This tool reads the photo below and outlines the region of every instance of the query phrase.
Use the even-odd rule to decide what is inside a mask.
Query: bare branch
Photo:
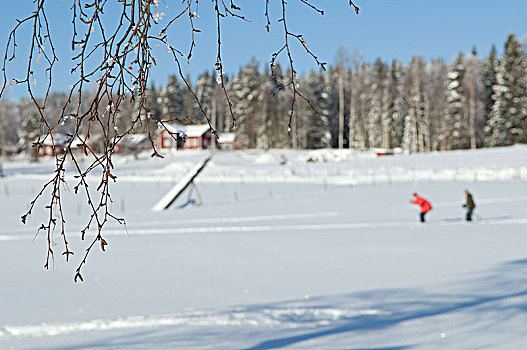
[[[70,88],[61,110],[60,116],[49,116],[45,112],[53,81],[54,69],[58,59],[52,40],[44,0],[35,0],[32,14],[19,21],[9,34],[2,65],[3,84],[0,93],[1,98],[10,84],[24,85],[40,117],[39,136],[33,144],[35,152],[39,153],[45,142],[50,142],[54,151],[55,171],[31,202],[28,211],[21,217],[23,224],[36,208],[37,202],[45,201],[46,222],[41,224],[36,233],[45,232],[47,243],[45,267],[49,268],[54,262],[53,242],[55,233],[60,235],[66,262],[73,253],[68,243],[66,221],[63,205],[63,190],[66,185],[67,172],[75,177],[74,194],[79,195],[79,187],[90,209],[86,224],[79,234],[83,240],[93,231],[93,236],[75,273],[74,280],[82,280],[82,270],[93,247],[98,243],[103,251],[108,243],[103,237],[104,226],[110,220],[125,225],[125,221],[111,213],[111,184],[117,180],[112,159],[118,145],[125,136],[139,130],[146,132],[153,151],[152,156],[162,157],[155,148],[155,130],[159,127],[167,129],[167,123],[176,120],[189,120],[185,115],[164,120],[153,114],[146,98],[150,71],[158,63],[152,48],[157,45],[164,45],[177,66],[179,74],[212,132],[216,131],[190,83],[184,76],[180,60],[185,59],[188,66],[197,44],[197,34],[202,31],[195,26],[199,11],[199,1],[181,0],[180,7],[164,26],[160,24],[164,16],[158,0],[119,0],[115,3],[104,0],[73,0],[70,8],[72,17]],[[272,73],[279,55],[285,54],[289,63],[290,79],[275,93],[291,88],[292,94],[289,130],[297,98],[302,99],[315,109],[298,89],[296,73],[289,39],[294,38],[323,70],[325,66],[309,48],[303,36],[289,31],[287,23],[287,1],[281,0],[282,16],[280,20],[285,40],[280,49],[272,55],[271,64]],[[222,53],[222,21],[229,17],[249,23],[242,10],[233,0],[212,0],[216,22],[217,53],[214,65],[232,120],[232,126],[236,127],[236,119],[226,86]],[[25,27],[31,28],[25,72],[22,78],[9,79],[7,72],[9,61],[25,59],[26,55],[19,52],[16,35]],[[173,24],[189,20],[186,35],[190,41],[188,50],[180,50],[169,43]],[[123,131],[118,128],[121,103],[127,100],[136,102],[137,108],[130,124]],[[120,6],[120,14],[112,18],[113,27],[103,25],[104,10],[111,5],[115,7]],[[64,143],[58,142],[58,131],[66,121],[74,124]],[[36,65],[43,60],[45,84],[37,82]],[[90,138],[96,131],[102,135],[102,145],[99,150],[93,146]],[[270,28],[269,0],[265,0],[266,30]],[[323,16],[324,11],[311,4],[309,0],[299,1]],[[88,184],[88,175],[97,176],[98,184],[94,190]],[[77,146],[83,150],[82,155],[72,152]],[[66,164],[73,164],[73,170],[66,170]],[[359,9],[350,1],[357,14]],[[50,196],[46,201],[45,194],[49,190]],[[179,135],[169,133],[175,140]]]

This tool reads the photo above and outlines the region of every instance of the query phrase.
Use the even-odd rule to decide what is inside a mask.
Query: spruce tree
[[[497,81],[497,73],[499,60],[498,59],[495,45],[492,45],[490,52],[483,65],[483,89],[482,96],[484,107],[483,114],[485,125],[487,124],[491,114],[494,103],[494,97],[493,86],[495,86]]]
[[[289,78],[291,77],[291,71],[282,72],[282,66],[278,63],[274,65],[272,80],[273,91],[277,92],[267,103],[267,118],[270,123],[269,127],[270,135],[272,135],[270,142],[272,148],[288,148],[292,147],[291,138],[288,134],[288,126],[290,117],[291,109],[292,92],[291,88],[285,88]],[[293,125],[297,116],[293,115],[292,121]],[[298,88],[300,88],[297,81],[296,83]]]
[[[155,85],[153,81],[149,89],[147,89],[146,93],[146,97],[147,105],[150,109],[150,113],[158,120],[160,120],[162,116],[162,105],[161,92]]]
[[[485,122],[484,117],[484,104],[482,100],[484,92],[484,85],[483,80],[482,65],[477,55],[475,47],[465,61],[465,71],[463,83],[463,90],[465,94],[465,115],[467,116],[466,120],[468,121],[468,137],[470,141],[470,148],[475,149],[482,146],[483,135],[480,131]]]
[[[0,100],[0,157],[6,156],[8,149],[13,149],[17,144],[19,136],[20,123],[18,109],[14,102],[6,99],[2,99],[4,100]],[[3,176],[1,163],[3,159],[0,159],[0,177]]]
[[[167,82],[166,86],[161,93],[162,109],[161,107],[162,115],[164,120],[172,120],[176,118],[182,119],[184,118],[183,111],[183,96],[181,83],[176,75],[170,75]]]
[[[505,51],[503,56],[500,61],[496,76],[496,83],[493,87],[494,96],[493,94],[494,104],[485,130],[486,134],[486,143],[490,146],[498,146],[509,145],[519,142],[527,141],[526,125],[527,121],[527,61],[526,54],[516,37],[511,33],[505,45]]]
[[[386,80],[386,67],[380,58],[377,58],[372,68],[371,86],[369,90],[370,96],[368,99],[369,104],[368,109],[368,121],[367,125],[368,131],[369,147],[381,147],[386,136],[387,131],[383,123],[383,105]]]
[[[428,149],[429,141],[429,134],[428,102],[425,93],[424,83],[425,75],[425,65],[422,57],[414,57],[409,65],[407,73],[407,96],[408,106],[404,121],[403,142],[402,149],[409,153],[422,152]]]
[[[441,149],[441,145],[443,138],[442,128],[444,128],[443,122],[444,118],[444,114],[446,107],[446,92],[448,69],[447,64],[442,60],[432,60],[427,67],[427,73],[426,92],[430,107],[429,114],[430,123],[429,127],[430,133],[430,150],[437,150]]]
[[[463,88],[463,80],[465,72],[464,59],[463,53],[459,53],[454,62],[450,65],[448,75],[447,91],[445,112],[443,128],[444,142],[442,146],[442,150],[447,150],[466,147],[466,139],[467,131],[465,114],[463,110],[465,98]]]
[[[269,69],[265,69],[261,74],[259,91],[258,96],[258,101],[259,107],[257,113],[257,127],[256,134],[257,132],[256,146],[257,148],[266,149],[270,149],[272,146],[272,139],[275,135],[272,134],[272,121],[271,121],[273,110],[273,105],[279,101],[274,99],[274,98],[279,96],[274,96],[272,101],[268,98],[277,91],[278,87],[276,84],[276,80],[271,77]],[[297,137],[297,130],[295,129],[292,137]],[[295,115],[295,119],[299,118]]]
[[[328,108],[329,102],[329,95],[323,72],[319,72],[311,71],[309,75],[308,84],[306,88],[306,92],[311,102],[316,108],[316,113],[312,109],[307,115],[307,148],[312,149],[326,148],[331,147],[332,140],[329,125],[329,112]]]
[[[21,117],[21,120],[19,136],[19,148],[25,153],[29,155],[31,160],[38,160],[37,153],[36,154],[37,149],[33,148],[33,145],[41,135],[40,122],[41,118],[38,113],[33,102],[29,99],[22,99],[19,103],[19,113]]]
[[[496,81],[492,89],[494,93],[492,96],[494,101],[490,114],[485,127],[486,145],[491,147],[509,145],[513,143],[513,138],[511,132],[512,124],[508,117],[508,107],[509,99],[506,97],[511,94],[508,86],[507,86],[504,69],[502,64],[499,64],[496,76]]]
[[[394,60],[391,64],[387,95],[391,97],[393,102],[386,104],[386,117],[390,122],[390,137],[389,135],[390,143],[390,147],[401,147],[402,143],[404,126],[404,116],[406,112],[406,104],[404,90],[404,67],[402,62]]]
[[[209,118],[212,118],[211,114],[212,110],[212,101],[214,93],[214,88],[216,84],[214,77],[207,71],[198,76],[195,85],[195,92],[198,99],[204,111]],[[197,110],[196,122],[205,122],[204,116],[200,113],[201,111]],[[213,125],[214,128],[217,128],[217,125]]]
[[[394,108],[396,97],[395,81],[392,75],[392,67],[387,66],[385,80],[383,86],[383,93],[381,113],[382,136],[381,147],[384,148],[392,148],[392,136]]]
[[[236,134],[237,140],[241,147],[254,148],[256,145],[256,124],[254,112],[258,99],[258,90],[260,83],[258,68],[259,63],[253,58],[248,64],[241,68],[239,74],[230,82],[229,88],[234,115],[237,121],[237,127],[233,130]]]
[[[341,71],[343,71],[343,67],[336,66],[334,67],[329,67],[325,74],[326,78],[327,89],[329,96],[328,100],[329,122],[329,127],[330,129],[332,142],[331,147],[334,148],[339,148],[339,142],[343,142],[343,138],[338,136],[343,129],[343,124],[341,130],[340,126],[339,105],[339,82]],[[344,84],[342,82],[342,90]]]
[[[506,96],[508,109],[507,110],[507,117],[510,121],[512,126],[511,133],[512,139],[512,143],[527,142],[527,59],[526,54],[521,44],[514,34],[510,34],[506,43],[503,60],[504,82],[508,87],[510,95]]]
[[[194,96],[191,91],[196,90],[193,86],[191,78],[188,73],[185,77],[186,85],[185,83],[181,84],[181,92],[183,100],[182,104],[183,108],[183,116],[188,119],[195,123],[206,123],[205,116],[201,112]]]
[[[371,94],[369,92],[371,84],[371,67],[365,63],[360,64],[362,65],[355,64],[352,76],[350,100],[350,107],[349,136],[350,148],[365,150],[369,147],[369,142],[367,125]]]

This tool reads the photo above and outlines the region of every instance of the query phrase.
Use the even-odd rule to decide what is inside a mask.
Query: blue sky
[[[487,56],[492,44],[496,44],[499,54],[508,33],[513,33],[523,40],[527,34],[527,0],[502,0],[498,2],[486,0],[355,0],[356,4],[361,8],[360,15],[355,15],[347,0],[312,0],[313,4],[326,11],[323,17],[297,0],[289,0],[288,23],[292,32],[304,35],[311,49],[325,62],[334,63],[339,46],[344,45],[351,54],[355,50],[362,52],[365,61],[372,62],[379,56],[386,61],[397,59],[407,62],[414,55],[422,55],[425,59],[440,58],[450,61],[460,51],[469,52],[474,45],[481,56]],[[271,0],[271,14],[273,21],[270,34],[265,31],[265,0],[236,0],[236,4],[241,7],[250,22],[245,22],[232,18],[227,18],[222,25],[223,31],[223,61],[226,73],[234,73],[254,56],[263,66],[269,63],[272,53],[281,48],[283,36],[281,25],[276,21],[281,15],[278,0]],[[71,39],[71,16],[68,11],[72,1],[48,0],[46,4],[55,44],[60,57],[60,64],[55,71],[54,90],[65,90],[69,83],[69,47]],[[197,36],[197,44],[191,64],[185,72],[195,77],[205,70],[213,70],[216,54],[215,19],[211,15],[212,3],[208,0],[202,0],[199,11],[200,16],[196,23],[201,32]],[[3,56],[7,35],[18,19],[31,12],[33,4],[30,0],[2,1],[0,16],[0,49]],[[152,72],[152,80],[158,85],[166,83],[166,75],[176,73],[176,67],[161,51],[159,55],[160,64]],[[295,67],[299,73],[305,73],[316,66],[313,60],[300,49],[295,49]],[[9,65],[8,74],[16,74],[26,63],[23,59],[25,54],[22,36],[19,36],[20,47],[19,56],[22,60]],[[181,49],[186,52],[188,45],[188,34],[182,25],[183,38],[173,33],[170,38],[171,43],[182,45]],[[180,0],[164,0],[172,8],[160,10],[170,13],[182,5]],[[112,22],[112,11],[116,6],[117,0],[110,0],[105,20]],[[20,95],[18,89],[12,89],[11,95]]]

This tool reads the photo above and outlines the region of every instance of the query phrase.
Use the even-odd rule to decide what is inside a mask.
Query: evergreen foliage
[[[448,73],[447,93],[446,97],[447,101],[445,110],[444,137],[445,137],[443,149],[449,150],[454,149],[465,148],[466,146],[467,126],[464,105],[466,99],[465,92],[463,88],[463,82],[465,71],[465,60],[463,54],[459,53],[452,65],[450,67]]]
[[[29,99],[22,99],[19,103],[19,112],[21,116],[21,122],[19,132],[19,147],[25,152],[30,155],[31,159],[36,160],[36,155],[35,151],[33,148],[33,143],[37,140],[41,133],[40,126],[40,117],[35,107],[33,102]]]
[[[303,96],[296,96],[290,130],[288,130],[292,96],[289,87],[291,72],[282,70],[279,62],[275,62],[273,75],[267,67],[260,71],[258,62],[253,59],[233,76],[224,76],[237,125],[233,128],[229,109],[221,87],[216,80],[216,72],[205,72],[196,79],[193,89],[204,111],[219,132],[234,131],[237,137],[236,146],[243,148],[304,148],[347,147],[360,150],[372,148],[401,148],[408,153],[508,145],[527,141],[527,54],[517,38],[511,33],[505,44],[503,56],[499,58],[495,46],[484,60],[478,57],[475,49],[466,58],[461,52],[450,65],[439,58],[426,63],[421,57],[414,57],[407,65],[395,60],[389,65],[378,58],[372,65],[355,59],[352,66],[346,64],[347,60],[340,60],[326,71],[313,71],[295,78],[296,87]],[[145,91],[149,111],[159,120],[172,121],[191,120],[195,123],[206,122],[199,106],[188,91],[187,86],[177,75],[170,75],[165,87],[152,86]],[[31,147],[40,134],[39,125],[40,118],[27,100],[19,100],[18,105],[20,120],[9,139],[18,141],[19,147],[25,152],[33,154]],[[134,96],[129,103],[122,103],[118,114],[119,122],[115,131],[92,128],[89,133],[106,132],[116,134],[130,127],[133,120],[141,120],[142,129],[133,132],[149,131],[156,125],[147,125],[145,116],[140,115],[139,96]],[[51,93],[44,113],[49,120],[61,115],[63,93]],[[71,120],[59,121],[62,133],[66,134],[72,129]],[[192,84],[189,77],[187,83]]]
[[[328,92],[328,87],[326,83],[324,74],[311,71],[306,88],[312,104],[317,107],[316,114],[313,110],[307,118],[307,141],[306,148],[311,149],[326,148],[331,146],[331,133],[329,127],[330,109],[329,111],[330,96]]]
[[[259,63],[254,59],[241,69],[237,76],[233,79],[229,85],[233,107],[233,112],[237,120],[237,126],[234,131],[236,134],[238,143],[241,147],[254,148],[256,144],[256,122],[254,113],[257,107],[259,82],[260,74],[258,70]]]
[[[183,114],[183,89],[177,75],[169,75],[167,83],[161,94],[162,107],[161,107],[163,118],[169,120],[177,117],[184,118]]]

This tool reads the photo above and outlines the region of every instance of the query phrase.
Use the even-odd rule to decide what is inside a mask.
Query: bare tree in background
[[[337,66],[337,71],[338,99],[339,103],[338,110],[338,148],[343,150],[344,146],[344,128],[345,100],[344,96],[345,74],[345,66],[350,58],[349,54],[345,46],[341,45],[338,50],[336,58]]]
[[[56,170],[30,204],[29,209],[22,217],[23,224],[35,209],[38,200],[46,201],[47,221],[38,228],[37,234],[44,233],[47,237],[47,252],[45,267],[49,268],[54,259],[53,234],[60,234],[63,242],[63,255],[67,261],[73,253],[68,243],[62,201],[66,180],[66,162],[73,165],[75,179],[74,194],[83,193],[91,210],[86,225],[80,232],[82,240],[91,237],[74,277],[75,281],[82,280],[81,270],[94,246],[99,245],[104,252],[107,242],[103,237],[103,228],[110,219],[124,225],[125,220],[111,213],[111,186],[116,180],[112,158],[120,141],[133,130],[147,133],[152,149],[152,157],[163,157],[156,151],[153,131],[173,120],[162,120],[153,113],[153,106],[148,105],[147,90],[150,72],[157,63],[153,51],[156,46],[166,47],[177,67],[180,77],[192,95],[200,112],[215,134],[216,130],[181,69],[191,60],[200,30],[195,24],[201,10],[199,0],[182,0],[176,13],[168,17],[161,11],[166,1],[152,0],[120,0],[116,3],[105,0],[71,0],[71,18],[73,33],[71,41],[71,80],[70,89],[65,98],[60,116],[50,117],[44,113],[50,93],[58,58],[51,34],[52,23],[48,21],[45,0],[35,0],[32,14],[19,21],[9,35],[2,66],[3,83],[0,93],[0,99],[10,84],[19,84],[24,86],[40,117],[39,135],[33,146],[38,153],[46,138],[50,139],[54,149]],[[288,2],[280,0],[281,12],[278,22],[283,32],[283,42],[280,49],[272,54],[271,65],[272,73],[279,56],[284,54],[289,65],[289,77],[280,90],[289,90],[291,95],[289,130],[298,98],[310,104],[298,89],[297,78],[290,44],[295,41],[325,70],[325,64],[311,50],[303,36],[292,32],[287,25]],[[222,57],[222,22],[229,17],[246,21],[242,9],[231,0],[212,0],[216,22],[217,54],[215,64],[217,79],[229,107],[233,127],[236,123],[223,75],[224,65]],[[24,60],[27,56],[24,77],[12,79],[7,72],[10,60]],[[121,103],[128,99],[138,107],[130,123],[120,123]],[[44,62],[45,85],[43,95],[37,97],[37,65]],[[173,46],[169,40],[186,34],[190,39],[190,46],[184,49]],[[53,136],[66,124],[70,125],[66,143],[60,146]],[[96,191],[91,191],[86,177],[96,169],[101,173]],[[29,44],[29,52],[18,52],[19,34],[29,27],[30,35],[22,39]],[[111,16],[111,25],[107,25],[104,13],[111,5],[120,9],[118,17]],[[272,21],[269,10],[271,0],[260,0],[265,8],[266,28],[269,32]],[[102,134],[102,143],[97,150],[89,140],[96,133]],[[296,0],[323,16],[324,12],[308,0]],[[187,24],[187,32],[183,34],[174,28],[177,23]],[[84,150],[82,156],[71,152],[76,144]],[[358,14],[359,8],[350,0],[344,0]],[[90,159],[87,166],[83,165],[86,159]],[[43,193],[51,193],[49,198]]]

